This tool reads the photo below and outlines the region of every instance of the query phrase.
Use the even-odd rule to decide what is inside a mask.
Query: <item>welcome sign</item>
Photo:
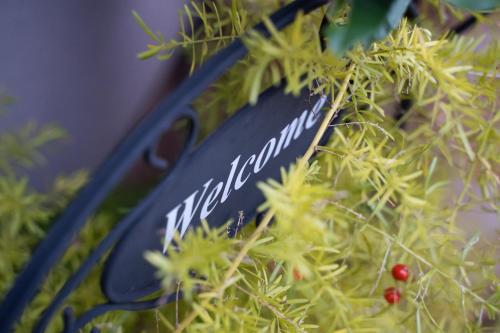
[[[265,200],[256,183],[272,178],[279,180],[281,168],[287,167],[305,153],[322,121],[327,97],[311,96],[306,88],[297,96],[285,95],[282,87],[274,87],[261,94],[256,105],[243,107],[199,146],[194,147],[197,133],[197,116],[191,109],[192,102],[229,68],[247,54],[247,49],[240,39],[236,39],[209,60],[167,97],[128,134],[92,176],[89,181],[55,221],[36,249],[0,305],[0,332],[10,332],[36,296],[50,271],[65,253],[90,217],[145,152],[151,152],[159,137],[180,118],[189,118],[194,125],[186,146],[172,172],[121,220],[109,232],[75,270],[46,307],[32,331],[43,333],[71,294],[86,278],[102,258],[106,257],[101,282],[106,301],[93,306],[77,316],[68,308],[63,311],[64,332],[78,332],[96,317],[115,310],[136,311],[156,308],[175,299],[175,295],[144,299],[160,289],[160,283],[155,277],[155,268],[144,259],[144,253],[151,250],[166,251],[171,244],[175,231],[184,236],[188,229],[198,227],[201,220],[206,219],[210,226],[217,227],[231,220],[246,224],[255,216],[257,207]],[[325,4],[329,0],[296,0],[278,10],[270,18],[276,28],[281,29],[293,21],[298,12],[307,13]],[[253,28],[264,36],[271,35],[262,23]],[[241,225],[233,225],[227,230],[230,237]]]
[[[300,96],[284,95],[282,87],[269,89],[261,96],[257,105],[246,107],[239,111],[220,128],[216,133],[197,148],[166,180],[158,200],[113,250],[106,267],[103,284],[105,295],[112,300],[119,302],[131,301],[150,294],[160,288],[159,283],[155,278],[155,268],[144,259],[144,253],[149,250],[160,250],[164,252],[171,243],[176,230],[182,237],[189,228],[199,226],[201,219],[206,219],[210,226],[215,227],[222,225],[230,219],[237,222],[241,213],[244,217],[243,223],[249,222],[264,199],[256,183],[272,178],[279,180],[281,168],[286,168],[306,151],[322,120],[327,97],[311,97],[306,88]],[[229,237],[236,230],[235,226],[229,229]]]

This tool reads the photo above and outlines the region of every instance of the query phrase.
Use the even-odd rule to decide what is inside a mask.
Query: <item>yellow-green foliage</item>
[[[239,232],[235,240],[228,241],[223,230],[208,232],[209,238],[203,241],[200,231],[190,231],[168,258],[156,253],[146,255],[158,268],[168,291],[196,286],[198,291],[188,299],[156,313],[165,329],[178,331],[243,332],[311,331],[324,332],[430,332],[495,331],[500,304],[498,281],[494,271],[497,261],[495,244],[486,244],[481,234],[467,235],[456,222],[460,213],[477,207],[498,215],[499,184],[499,115],[497,107],[499,46],[496,42],[480,47],[481,39],[447,35],[435,36],[429,31],[404,20],[391,35],[366,49],[355,47],[343,59],[320,50],[318,31],[324,8],[308,16],[299,15],[293,24],[283,32],[276,31],[267,19],[262,18],[273,35],[269,40],[251,32],[243,38],[250,49],[249,55],[224,76],[201,100],[213,103],[200,103],[198,107],[204,116],[223,110],[229,113],[245,102],[255,103],[261,90],[286,78],[286,92],[295,93],[308,87],[312,94],[327,94],[334,100],[351,65],[353,74],[340,107],[349,110],[326,146],[316,148],[315,162],[305,168],[294,166],[282,172],[281,182],[272,181],[258,185],[267,198],[261,208],[273,215],[273,223],[261,233],[249,227]],[[223,45],[211,41],[231,39],[242,32],[242,26],[269,11],[255,14],[252,9],[266,1],[231,1],[232,6],[214,0],[210,14],[186,5],[185,10],[193,16],[201,16],[202,26],[190,35],[184,30],[179,40],[170,44],[188,49],[194,67]],[[390,273],[392,265],[399,262],[407,264],[412,272],[408,283],[396,283]],[[403,301],[397,305],[389,305],[383,298],[384,289],[392,285],[401,289]],[[397,121],[392,116],[400,100],[412,98],[414,106]],[[211,247],[211,252],[187,250],[218,243],[225,246]],[[185,265],[193,262],[192,271]]]
[[[136,13],[136,19],[153,41],[139,57],[169,58],[176,49],[184,49],[192,61],[192,71],[235,38],[243,38],[250,52],[194,103],[203,118],[205,135],[244,103],[255,103],[261,91],[285,79],[285,90],[292,95],[306,88],[313,94],[327,95],[347,111],[326,146],[313,147],[317,153],[310,165],[302,161],[282,171],[282,180],[258,184],[267,199],[259,209],[268,212],[258,228],[250,224],[230,240],[224,228],[191,230],[169,250],[168,258],[158,253],[145,253],[146,258],[156,265],[167,293],[183,290],[186,298],[145,314],[113,313],[94,320],[94,324],[105,332],[157,332],[185,330],[189,332],[457,332],[499,331],[500,291],[495,273],[497,244],[487,244],[482,234],[467,235],[456,221],[462,212],[475,208],[498,215],[499,184],[499,157],[498,66],[500,47],[496,41],[479,47],[481,40],[433,33],[421,27],[433,27],[429,18],[421,17],[419,26],[404,20],[391,35],[366,49],[357,46],[342,58],[321,50],[318,32],[326,7],[307,15],[299,14],[292,25],[283,32],[276,31],[266,16],[289,1],[251,0],[218,0],[186,3],[179,39],[168,41],[147,27]],[[48,227],[48,223],[86,179],[83,173],[56,181],[54,189],[45,195],[31,188],[18,169],[40,159],[39,147],[63,136],[61,131],[52,127],[38,131],[30,124],[24,131],[0,135],[0,265],[0,290],[3,294]],[[117,204],[112,204],[112,214],[101,213],[92,219],[54,270],[17,329],[27,333],[55,293],[117,219]],[[98,267],[67,302],[78,313],[103,300],[98,285],[100,271]],[[389,271],[396,262],[410,266],[411,276],[407,283],[395,283]],[[383,298],[384,289],[395,285],[402,291],[402,303],[390,306]],[[263,20],[272,33],[270,40],[248,30],[252,25]],[[398,101],[412,98],[414,106],[397,120],[392,115],[399,112]],[[330,20],[340,24],[346,22],[347,7]],[[49,331],[61,331],[61,317],[56,317]],[[428,7],[435,6],[443,14],[438,1],[428,0]],[[349,75],[346,95],[340,88]]]
[[[51,125],[39,127],[32,122],[18,130],[6,131],[0,134],[0,296],[5,294],[24,265],[28,261],[33,250],[43,238],[55,216],[66,206],[69,200],[87,180],[87,172],[77,171],[72,174],[57,177],[50,188],[43,192],[32,187],[29,181],[28,170],[42,165],[45,160],[41,151],[45,147],[65,137],[65,132],[57,126]],[[112,214],[101,213],[88,223],[87,227],[77,236],[62,260],[51,273],[37,297],[24,313],[21,321],[17,327],[16,332],[30,332],[35,322],[39,319],[42,312],[50,303],[57,292],[88,255],[98,242],[112,227]],[[97,269],[82,287],[70,296],[70,303],[78,313],[103,300],[99,288],[99,272]],[[111,332],[121,329],[122,316],[112,314],[99,318],[99,322]],[[62,328],[62,317],[58,314],[48,332],[60,332]],[[0,93],[0,110],[6,109],[13,100]]]

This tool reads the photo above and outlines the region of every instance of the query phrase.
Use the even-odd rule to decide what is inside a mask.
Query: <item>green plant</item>
[[[55,216],[64,208],[72,197],[86,181],[88,177],[86,171],[78,171],[71,174],[57,177],[50,188],[44,191],[38,190],[30,184],[28,171],[45,163],[43,152],[45,148],[66,137],[65,131],[54,125],[38,126],[32,122],[19,129],[3,132],[0,136],[0,241],[0,294],[4,295],[10,287],[16,276],[30,257],[31,252],[43,238]],[[29,332],[40,317],[41,312],[46,308],[58,290],[112,226],[117,216],[117,207],[125,207],[124,200],[110,199],[114,202],[111,209],[105,209],[96,216],[90,224],[75,240],[61,262],[49,276],[41,292],[26,311],[16,331],[21,332]],[[78,289],[71,297],[70,301],[77,311],[84,310],[102,298],[99,288],[99,272],[95,271],[85,285]],[[113,314],[99,319],[98,324],[109,327],[109,333],[121,329],[122,315]],[[0,97],[0,109],[6,112],[13,99],[2,93]],[[59,332],[63,325],[59,315],[50,328],[50,332]]]
[[[230,40],[247,31],[251,23],[263,19],[272,35],[269,40],[253,32],[243,37],[250,54],[224,76],[202,99],[213,100],[199,112],[210,115],[224,103],[230,111],[246,101],[256,103],[259,92],[285,77],[287,93],[296,93],[307,87],[312,93],[331,96],[332,102],[318,138],[341,107],[350,110],[326,146],[313,142],[306,155],[288,170],[283,170],[281,182],[272,181],[259,185],[267,198],[260,210],[268,212],[257,228],[247,227],[234,240],[227,240],[222,230],[208,231],[209,237],[203,240],[200,231],[190,231],[179,244],[181,251],[169,249],[169,257],[151,252],[145,257],[157,266],[167,291],[198,286],[199,292],[180,302],[180,310],[168,307],[158,313],[165,328],[178,332],[220,331],[320,331],[350,332],[363,331],[493,331],[500,308],[495,267],[497,262],[495,244],[479,243],[480,235],[469,238],[457,222],[460,213],[479,206],[498,215],[499,115],[496,101],[499,46],[495,41],[480,49],[480,40],[446,34],[436,39],[430,31],[404,20],[385,39],[366,44],[366,49],[356,44],[342,56],[321,50],[318,37],[320,23],[327,10],[323,9],[307,16],[299,15],[292,26],[279,33],[261,13],[269,13],[274,2],[258,2],[265,10],[255,14],[256,5],[243,1],[232,1],[230,6],[218,1],[184,6],[188,18],[197,17],[203,25],[189,33],[183,30],[179,40],[151,45],[149,56],[183,47],[190,54],[194,68]],[[382,291],[394,283],[389,270],[398,261],[410,267],[412,278],[402,286],[402,302],[397,305],[386,304]],[[397,108],[395,101],[413,99],[413,107],[396,120],[386,114]],[[333,22],[345,23],[350,11],[347,6],[337,8],[329,19]],[[220,243],[225,246],[213,247],[210,254],[189,250]],[[229,91],[239,93],[230,103],[225,96]],[[320,152],[311,165],[307,162],[313,151]],[[461,190],[456,194],[452,183],[461,180]],[[481,188],[481,195],[473,191],[474,187]]]

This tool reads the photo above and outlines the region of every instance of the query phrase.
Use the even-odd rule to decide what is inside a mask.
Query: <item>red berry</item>
[[[296,268],[294,268],[293,271],[293,277],[295,281],[299,281],[303,280],[304,277],[303,276],[300,271]]]
[[[385,289],[384,296],[385,298],[388,303],[391,304],[399,303],[401,298],[401,294],[399,290],[393,287],[392,287]]]
[[[394,278],[394,279],[402,281],[407,281],[407,280],[409,276],[409,271],[408,266],[407,266],[403,264],[397,264],[393,266],[392,270],[392,274]]]

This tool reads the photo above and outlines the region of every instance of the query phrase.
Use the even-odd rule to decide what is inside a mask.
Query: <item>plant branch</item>
[[[335,97],[334,101],[324,118],[310,145],[305,153],[298,162],[298,169],[305,168],[309,160],[315,152],[318,145],[332,121],[337,114],[340,105],[344,100],[347,90],[348,84],[354,69],[354,64],[351,64],[344,79],[340,89]],[[223,292],[230,284],[233,276],[246,255],[260,237],[263,232],[271,221],[275,212],[272,210],[268,210],[263,219],[243,246],[226,272],[222,283],[213,290],[215,294],[221,296]],[[181,333],[199,314],[195,311],[191,311],[189,315],[179,324],[174,333]],[[200,304],[203,309],[208,305],[211,299],[207,298]]]
[[[482,297],[466,286],[462,284],[451,276],[438,268],[426,259],[421,256],[409,248],[393,236],[392,236],[380,229],[370,224],[365,224],[366,227],[380,234],[389,239],[400,247],[416,259],[436,272],[443,277],[450,280],[463,292],[467,293],[479,302],[488,306],[492,309],[497,313],[500,313],[500,309],[490,303]]]
[[[305,331],[293,321],[280,311],[280,310],[273,306],[257,295],[252,294],[251,292],[237,285],[236,284],[236,288],[249,296],[254,299],[262,305],[267,308],[272,312],[278,317],[284,320],[294,327],[295,328],[297,332],[301,332],[305,333],[307,331]]]
[[[316,149],[329,126],[331,122],[339,112],[339,107],[342,102],[347,91],[347,87],[352,75],[354,68],[354,64],[351,64],[348,70],[341,87],[331,106],[318,130],[309,147],[305,154],[301,158],[298,163],[298,168],[304,168],[307,164],[309,160],[316,151]]]

